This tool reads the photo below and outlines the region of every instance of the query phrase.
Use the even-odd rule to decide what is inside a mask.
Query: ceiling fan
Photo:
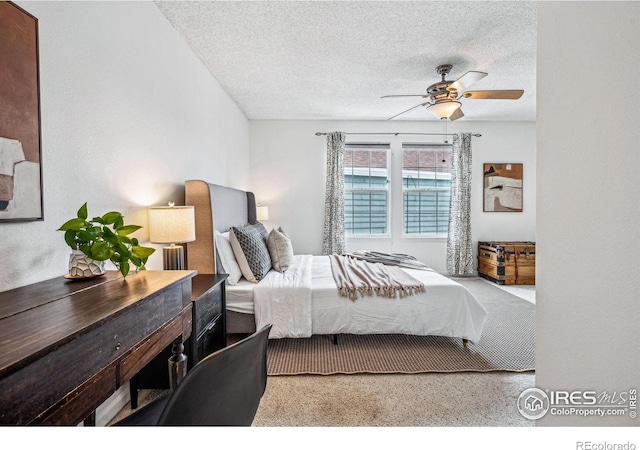
[[[441,81],[435,83],[428,87],[425,94],[410,94],[386,95],[380,98],[401,97],[422,97],[428,100],[389,118],[390,120],[421,106],[425,106],[429,109],[440,119],[456,120],[464,116],[459,99],[501,99],[512,100],[519,99],[523,94],[524,90],[490,90],[464,91],[470,86],[488,75],[486,72],[469,71],[453,82],[445,80],[453,66],[449,64],[443,64],[436,68],[437,73],[443,77]]]

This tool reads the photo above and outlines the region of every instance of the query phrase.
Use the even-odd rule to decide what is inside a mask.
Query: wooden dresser
[[[174,355],[169,365],[175,383],[186,373],[186,360],[181,343],[191,335],[191,281],[196,271],[140,271],[123,278],[118,271],[90,280],[72,282],[61,277],[0,293],[0,424],[39,424],[76,425],[94,412],[96,408],[167,346],[174,342]]]

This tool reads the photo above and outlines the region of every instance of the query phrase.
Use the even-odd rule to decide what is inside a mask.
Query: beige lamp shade
[[[164,206],[162,207],[150,207],[148,211],[149,213],[149,222],[150,242],[172,244],[190,242],[195,241],[195,215],[193,206]]]
[[[256,208],[257,220],[260,221],[265,221],[269,220],[269,211],[268,206],[257,206]]]
[[[448,101],[444,102],[436,103],[428,108],[434,113],[434,115],[440,119],[446,118],[448,119],[456,110],[460,108],[461,103],[456,101]]]

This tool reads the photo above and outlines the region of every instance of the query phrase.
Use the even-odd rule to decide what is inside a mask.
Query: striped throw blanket
[[[361,250],[356,252],[346,253],[345,255],[364,260],[375,263],[381,263],[386,265],[397,266],[413,269],[422,270],[433,270],[412,256],[404,254],[394,253],[387,253]]]
[[[420,282],[397,266],[388,266],[381,263],[373,263],[350,256],[333,254],[329,256],[334,279],[338,287],[340,295],[355,301],[360,296],[368,296],[377,295],[383,297],[394,298],[398,297],[403,298],[421,292],[425,292],[425,286]]]

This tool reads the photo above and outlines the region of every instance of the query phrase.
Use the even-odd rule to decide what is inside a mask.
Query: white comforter
[[[403,269],[425,284],[426,292],[402,298],[360,297],[355,302],[339,295],[332,273],[329,258],[325,256],[296,255],[292,266],[283,273],[272,271],[253,288],[254,311],[257,329],[268,323],[274,324],[269,338],[308,337],[314,334],[389,334],[434,335],[467,339],[474,343],[479,341],[487,313],[483,306],[460,284],[433,271]]]
[[[298,337],[309,337],[312,333],[312,310],[311,303],[312,279],[311,272],[313,257],[309,255],[296,255],[294,264],[282,273],[272,270],[256,285],[253,291],[254,305],[254,312],[256,320],[256,329],[261,329],[265,324],[273,324],[269,338]]]

